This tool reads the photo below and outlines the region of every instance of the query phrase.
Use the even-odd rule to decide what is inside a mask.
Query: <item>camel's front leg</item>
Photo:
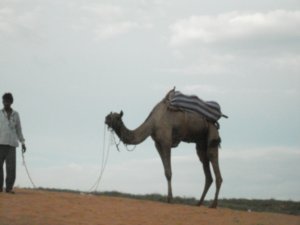
[[[171,164],[171,148],[169,147],[162,147],[164,146],[157,142],[155,142],[156,147],[160,155],[161,159],[163,163],[165,174],[168,184],[168,193],[167,202],[170,203],[171,203],[173,198],[171,181],[172,177]]]

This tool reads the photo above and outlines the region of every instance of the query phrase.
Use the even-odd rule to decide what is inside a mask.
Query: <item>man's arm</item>
[[[26,148],[24,136],[23,137],[21,122],[19,114],[17,112],[16,117],[17,117],[16,120],[17,118],[16,130],[19,141],[22,143],[22,150],[24,154],[26,152]]]

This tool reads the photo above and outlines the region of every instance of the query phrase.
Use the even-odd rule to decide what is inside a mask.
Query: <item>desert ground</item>
[[[249,212],[237,211],[223,208],[213,209],[202,207],[164,203],[142,200],[103,196],[99,196],[87,194],[59,192],[54,192],[35,190],[17,189],[15,194],[0,193],[0,225],[103,225],[175,225],[192,225],[196,224],[213,225],[232,225],[236,224],[243,225],[300,225],[300,216],[286,215],[282,214]]]

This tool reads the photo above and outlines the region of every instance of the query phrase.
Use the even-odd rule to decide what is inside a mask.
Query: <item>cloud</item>
[[[76,24],[72,25],[74,29],[82,30],[91,29],[95,36],[95,39],[99,40],[108,39],[127,33],[136,29],[148,29],[153,26],[149,23],[143,22],[131,17],[136,13],[130,9],[123,7],[119,5],[107,4],[89,4],[80,7],[81,15],[80,21]]]
[[[11,17],[13,13],[12,9],[5,7],[7,8],[4,8],[0,9],[0,30],[1,34],[3,32],[10,32],[12,31],[12,27],[9,22],[7,18],[7,17]]]
[[[103,4],[93,4],[88,5],[85,5],[80,8],[83,10],[92,13],[96,14],[99,18],[110,20],[113,17],[118,17],[122,16],[123,12],[123,9],[119,6],[115,5]]]
[[[275,66],[276,70],[279,70],[286,71],[287,69],[289,70],[289,74],[286,75],[288,75],[292,73],[296,74],[298,76],[300,69],[300,54],[295,54],[289,53],[289,54],[278,56],[274,56],[274,57],[269,59],[270,63],[272,63],[274,68]]]
[[[17,5],[11,4],[11,5],[1,8],[0,9],[0,35],[21,35],[29,31],[35,30],[35,29],[38,25],[38,19],[37,19],[39,15],[40,9],[39,7],[33,7],[29,9],[25,8],[18,8]]]
[[[252,96],[258,97],[279,95],[287,98],[290,97],[299,97],[300,92],[298,89],[294,88],[274,88],[270,89],[266,88],[266,89],[252,87],[250,88],[241,87],[243,88],[237,87],[234,90],[230,87],[225,88],[224,86],[219,86],[212,84],[190,84],[192,85],[187,85],[182,87],[182,91],[187,94],[204,93],[211,95],[219,95],[219,96],[224,94],[231,95],[243,95],[243,97],[250,96],[254,97]]]
[[[187,49],[183,49],[182,54],[185,55],[178,59],[182,64],[178,63],[177,65],[165,70],[166,72],[182,74],[183,75],[199,76],[200,75],[217,75],[229,73],[232,73],[232,69],[231,65],[235,63],[239,60],[236,55],[227,53],[220,54],[204,51],[203,49],[195,47],[190,51],[184,51]]]
[[[103,24],[99,25],[95,28],[94,32],[96,35],[98,39],[106,39],[114,37],[118,35],[126,33],[138,27],[138,23],[130,21],[120,21],[122,22],[118,22]]]
[[[7,2],[3,8],[0,8],[0,35],[15,35],[16,37],[21,34],[23,35],[34,34],[41,32],[51,32],[52,28],[60,30],[65,36],[70,29],[81,34],[91,32],[94,36],[96,40],[110,39],[137,29],[148,29],[153,26],[150,21],[145,21],[140,11],[136,12],[134,9],[116,4],[112,4],[85,2],[68,2],[67,4],[55,3],[48,1],[42,4],[37,4],[30,2],[25,6],[18,1],[16,2]],[[52,33],[43,36],[51,37]],[[48,12],[49,8],[53,11],[49,14]],[[67,12],[61,14],[61,11]]]
[[[171,46],[176,47],[188,44],[195,41],[203,43],[214,43],[226,41],[231,41],[245,39],[254,39],[258,38],[267,39],[275,39],[283,37],[291,37],[295,38],[300,36],[300,32],[298,28],[300,27],[300,11],[294,11],[276,10],[265,13],[249,13],[233,12],[216,15],[198,15],[179,20],[170,26],[171,35],[170,42]]]
[[[276,147],[242,148],[228,149],[222,149],[220,152],[220,163],[225,183],[223,192],[226,197],[235,197],[238,195],[248,198],[266,198],[287,199],[300,200],[300,194],[294,191],[299,185],[299,181],[292,178],[297,176],[297,171],[299,171],[299,166],[298,162],[300,158],[300,152],[298,147],[290,147],[278,146]]]
[[[262,148],[264,147],[256,148],[232,149],[228,149],[224,152],[222,157],[229,159],[257,160],[265,158],[269,160],[272,159],[285,159],[287,158],[292,159],[296,159],[296,158],[300,159],[300,151],[298,148],[284,147],[276,146],[278,147],[268,147]]]
[[[188,85],[183,87],[183,92],[187,94],[194,94],[199,92],[211,94],[223,94],[224,92],[224,90],[220,90],[217,86],[205,84],[194,84],[192,85]]]

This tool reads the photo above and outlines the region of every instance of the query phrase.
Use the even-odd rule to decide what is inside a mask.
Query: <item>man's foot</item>
[[[9,194],[14,194],[16,193],[12,190],[6,190],[6,193]]]

